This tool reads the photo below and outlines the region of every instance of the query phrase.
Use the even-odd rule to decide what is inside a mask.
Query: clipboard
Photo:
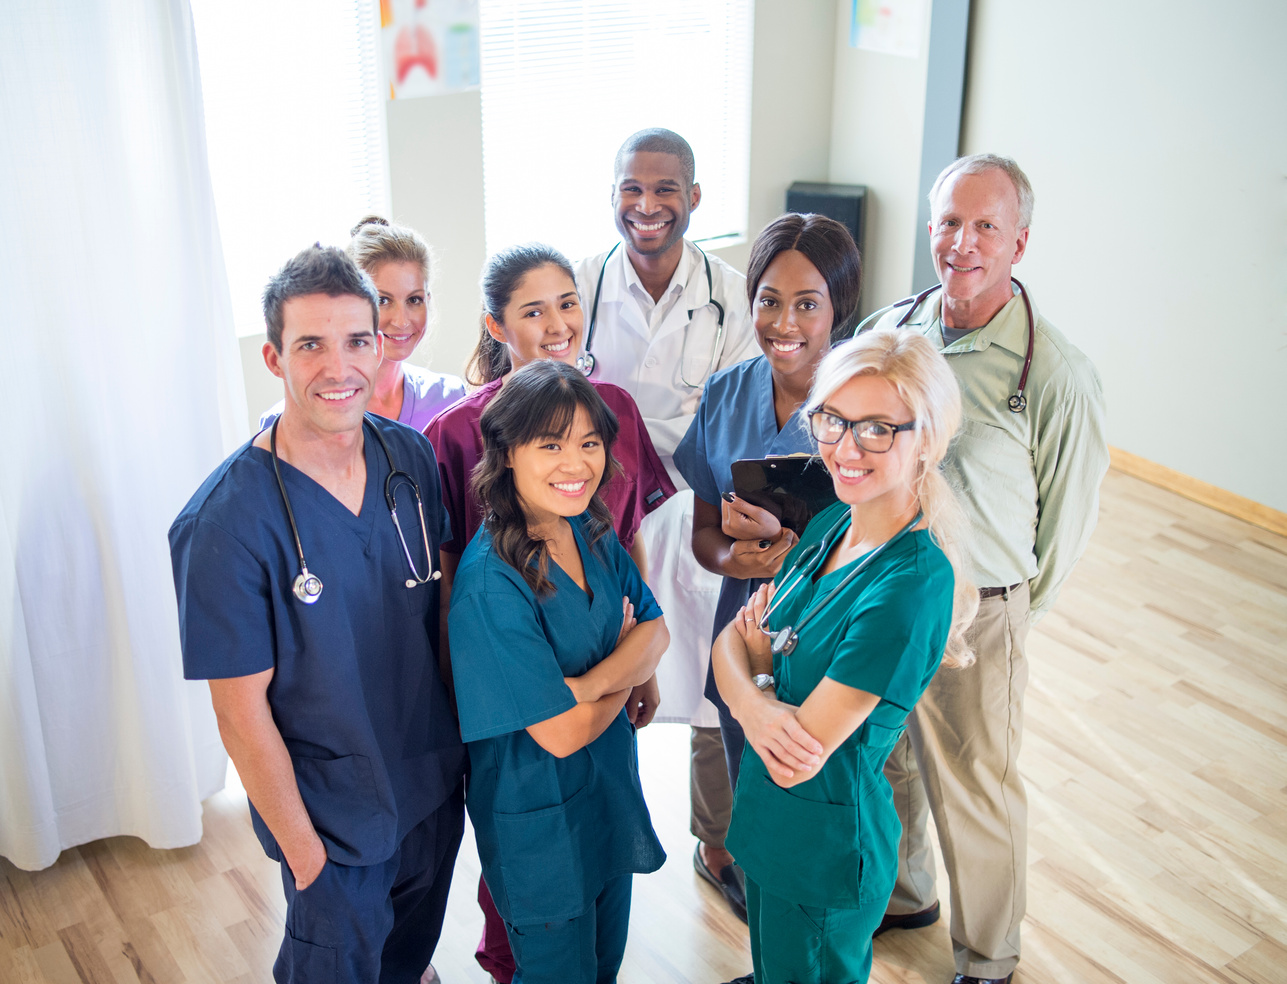
[[[819,456],[801,454],[734,461],[731,467],[735,494],[752,504],[768,510],[785,526],[801,534],[814,515],[838,501],[830,474]]]

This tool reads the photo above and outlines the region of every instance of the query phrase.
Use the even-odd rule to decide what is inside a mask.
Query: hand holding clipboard
[[[802,533],[811,518],[823,509],[837,501],[831,476],[819,457],[801,454],[757,459],[742,459],[732,463],[732,474],[735,494],[747,502],[766,510],[776,517],[783,527],[791,529],[798,535]]]

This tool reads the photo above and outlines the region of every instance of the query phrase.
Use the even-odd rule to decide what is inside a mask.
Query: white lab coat
[[[648,583],[665,614],[671,642],[657,672],[662,701],[657,720],[711,727],[719,724],[714,708],[702,693],[709,660],[715,607],[722,579],[698,565],[692,553],[693,495],[673,465],[673,451],[693,420],[706,379],[712,373],[761,353],[751,323],[744,276],[717,257],[710,257],[711,283],[708,287],[702,253],[688,241],[671,286],[683,292],[653,331],[649,325],[649,314],[632,293],[630,283],[639,283],[624,246],[581,261],[575,267],[588,332],[599,277],[603,273],[591,350],[596,360],[594,377],[623,387],[635,398],[658,453],[681,493],[645,518],[639,530],[649,559]],[[718,317],[711,296],[725,307],[723,338],[718,337]],[[671,304],[670,288],[658,304]]]

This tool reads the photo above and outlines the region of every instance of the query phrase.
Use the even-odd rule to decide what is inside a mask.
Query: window
[[[543,0],[540,4],[518,0],[480,0],[486,239],[489,252],[531,239],[545,240],[574,259],[606,249],[615,239],[609,207],[613,158],[622,141],[636,130],[654,126],[668,127],[685,137],[693,148],[704,199],[692,216],[689,238],[705,240],[746,234],[748,191],[752,0]]]
[[[204,101],[209,163],[238,336],[263,331],[260,296],[267,281],[290,256],[312,243],[345,245],[349,229],[367,212],[388,213],[388,196],[383,104],[377,57],[378,6],[371,0],[192,0]]]

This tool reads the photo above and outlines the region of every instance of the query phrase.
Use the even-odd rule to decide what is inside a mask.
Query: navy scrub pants
[[[632,889],[632,875],[626,874],[608,881],[590,909],[575,918],[547,923],[516,925],[505,923],[517,969],[512,984],[613,984],[623,959],[626,945]]]
[[[328,860],[317,879],[303,891],[296,890],[294,877],[284,859],[281,864],[287,906],[286,933],[274,967],[274,980],[281,984],[332,984],[338,982],[415,983],[430,963],[441,932],[454,862],[463,836],[463,783],[435,812],[409,831],[389,860],[368,866],[345,866]]]

